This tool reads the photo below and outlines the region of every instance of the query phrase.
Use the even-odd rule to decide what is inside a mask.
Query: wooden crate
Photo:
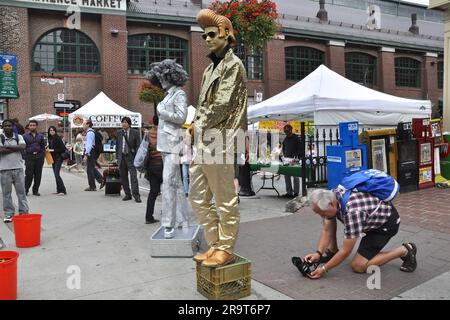
[[[236,254],[236,261],[232,264],[216,268],[208,268],[201,265],[201,263],[197,263],[197,291],[210,300],[233,300],[242,298],[251,295],[251,261]]]

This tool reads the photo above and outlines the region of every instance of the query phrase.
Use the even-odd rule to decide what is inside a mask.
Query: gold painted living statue
[[[204,31],[202,36],[211,52],[209,57],[213,61],[204,71],[200,95],[193,126],[195,138],[196,154],[190,167],[191,181],[189,197],[191,203],[205,232],[205,237],[209,247],[208,252],[196,254],[194,260],[207,267],[216,267],[231,263],[235,260],[233,253],[239,227],[240,217],[238,206],[238,197],[235,192],[233,180],[235,176],[236,146],[230,147],[226,140],[233,140],[237,132],[244,132],[247,125],[247,99],[246,74],[244,66],[240,59],[233,53],[231,46],[236,43],[233,26],[228,18],[217,14],[208,9],[202,9],[197,16],[197,21]],[[208,157],[213,157],[218,161],[212,162],[204,161]],[[214,131],[212,140],[204,138],[211,135]]]

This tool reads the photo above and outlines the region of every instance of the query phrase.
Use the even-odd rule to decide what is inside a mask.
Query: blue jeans
[[[186,194],[188,194],[189,190],[189,164],[182,164],[182,176],[184,192]]]
[[[57,156],[55,156],[54,162],[52,165],[53,170],[56,182],[57,188],[57,193],[66,193],[66,189],[63,181],[60,175],[60,173],[61,167],[63,163],[63,159],[61,157]]]

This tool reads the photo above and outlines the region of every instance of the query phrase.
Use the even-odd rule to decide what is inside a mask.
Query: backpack
[[[95,136],[95,143],[93,147],[93,152],[97,155],[99,155],[104,151],[103,146],[103,136],[97,131],[93,129],[90,129],[94,132]]]
[[[3,147],[5,144],[6,138],[4,134],[0,134],[0,137],[2,144]],[[18,146],[19,144],[19,138],[17,133],[13,133],[14,137],[15,141],[16,140]],[[21,151],[22,157],[22,159],[25,159],[26,151],[26,149],[25,149]]]
[[[344,215],[346,211],[346,205],[352,191],[368,193],[386,202],[392,201],[398,193],[401,188],[395,179],[384,172],[376,169],[369,169],[367,170],[362,170],[345,177],[344,178],[338,188],[343,189],[345,192],[341,201],[341,211]]]

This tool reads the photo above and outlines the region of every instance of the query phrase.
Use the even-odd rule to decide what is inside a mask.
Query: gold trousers
[[[190,182],[189,197],[192,207],[204,229],[205,237],[209,247],[225,251],[232,254],[237,237],[239,227],[240,217],[238,209],[238,199],[234,187],[234,164],[196,164],[193,162],[190,167]],[[214,196],[215,205],[212,200]]]

